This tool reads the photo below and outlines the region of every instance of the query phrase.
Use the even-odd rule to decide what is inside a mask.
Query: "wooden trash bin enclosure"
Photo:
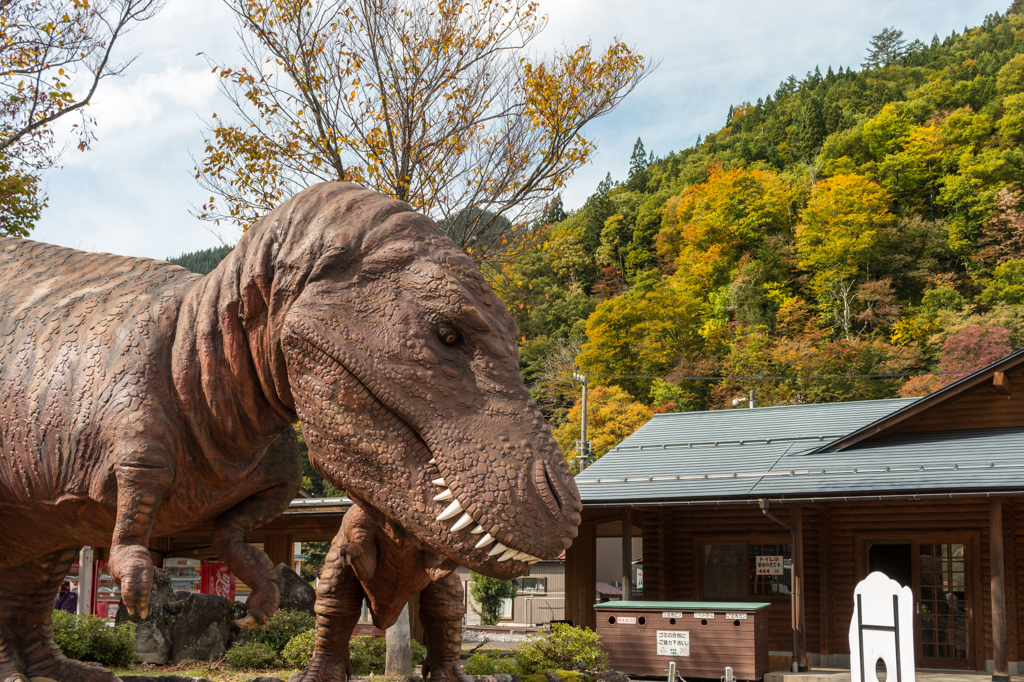
[[[612,668],[629,675],[665,677],[670,662],[675,662],[677,673],[683,677],[722,678],[726,665],[733,668],[735,678],[743,680],[759,680],[769,671],[767,603],[739,602],[687,602],[611,601],[594,605],[597,612],[597,628]]]

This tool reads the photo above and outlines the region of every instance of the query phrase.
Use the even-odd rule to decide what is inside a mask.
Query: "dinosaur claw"
[[[135,615],[135,608],[126,604],[125,605],[125,606],[129,615]]]
[[[239,628],[244,629],[255,629],[260,625],[256,619],[251,615],[247,615],[245,618],[235,621],[235,623]]]
[[[148,606],[146,607],[141,607],[138,609],[139,617],[143,620],[147,619],[148,610]]]

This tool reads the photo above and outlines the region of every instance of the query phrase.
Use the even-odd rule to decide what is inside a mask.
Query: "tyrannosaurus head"
[[[516,324],[467,256],[439,231],[434,222],[403,204],[351,185],[335,183],[307,189],[263,219],[251,239],[264,242],[273,282],[264,284],[270,329],[279,329],[279,338],[268,338],[270,361],[279,367],[278,389],[300,416],[314,466],[364,507],[398,529],[397,535],[476,571],[504,579],[523,572],[533,561],[556,558],[576,535],[581,506],[572,476],[537,406],[532,402],[519,372]]]

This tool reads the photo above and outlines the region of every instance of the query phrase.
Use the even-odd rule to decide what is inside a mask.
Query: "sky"
[[[904,31],[905,39],[926,41],[981,24],[987,14],[1005,11],[1011,0],[715,0],[540,0],[541,10],[550,17],[547,28],[532,45],[541,53],[590,41],[602,48],[618,37],[644,55],[662,63],[615,111],[591,123],[583,132],[599,146],[591,163],[575,173],[562,194],[567,209],[579,207],[609,172],[616,181],[625,179],[634,142],[641,137],[647,150],[660,155],[692,146],[699,136],[723,127],[729,106],[770,94],[791,74],[801,77],[814,68],[860,67],[870,37],[890,25]],[[202,157],[205,123],[213,112],[231,113],[202,52],[223,64],[238,64],[234,19],[226,6],[212,0],[169,0],[161,13],[123,38],[119,51],[122,58],[138,55],[123,77],[103,81],[90,109],[97,120],[97,139],[84,154],[69,144],[59,166],[43,175],[50,202],[29,238],[75,248],[144,257],[166,258],[238,240],[241,230],[228,224],[217,226],[194,219],[189,210],[208,197],[195,181],[193,159]],[[66,134],[71,122],[58,124],[57,134]]]

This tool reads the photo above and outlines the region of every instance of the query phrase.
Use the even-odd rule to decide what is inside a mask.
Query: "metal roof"
[[[894,435],[839,452],[818,453],[822,446],[913,403],[914,399],[882,400],[658,415],[575,478],[585,505],[615,502],[641,505],[691,501],[720,502],[803,496],[820,497],[887,493],[912,494],[954,490],[958,491],[1024,488],[1024,429],[1007,429]]]

